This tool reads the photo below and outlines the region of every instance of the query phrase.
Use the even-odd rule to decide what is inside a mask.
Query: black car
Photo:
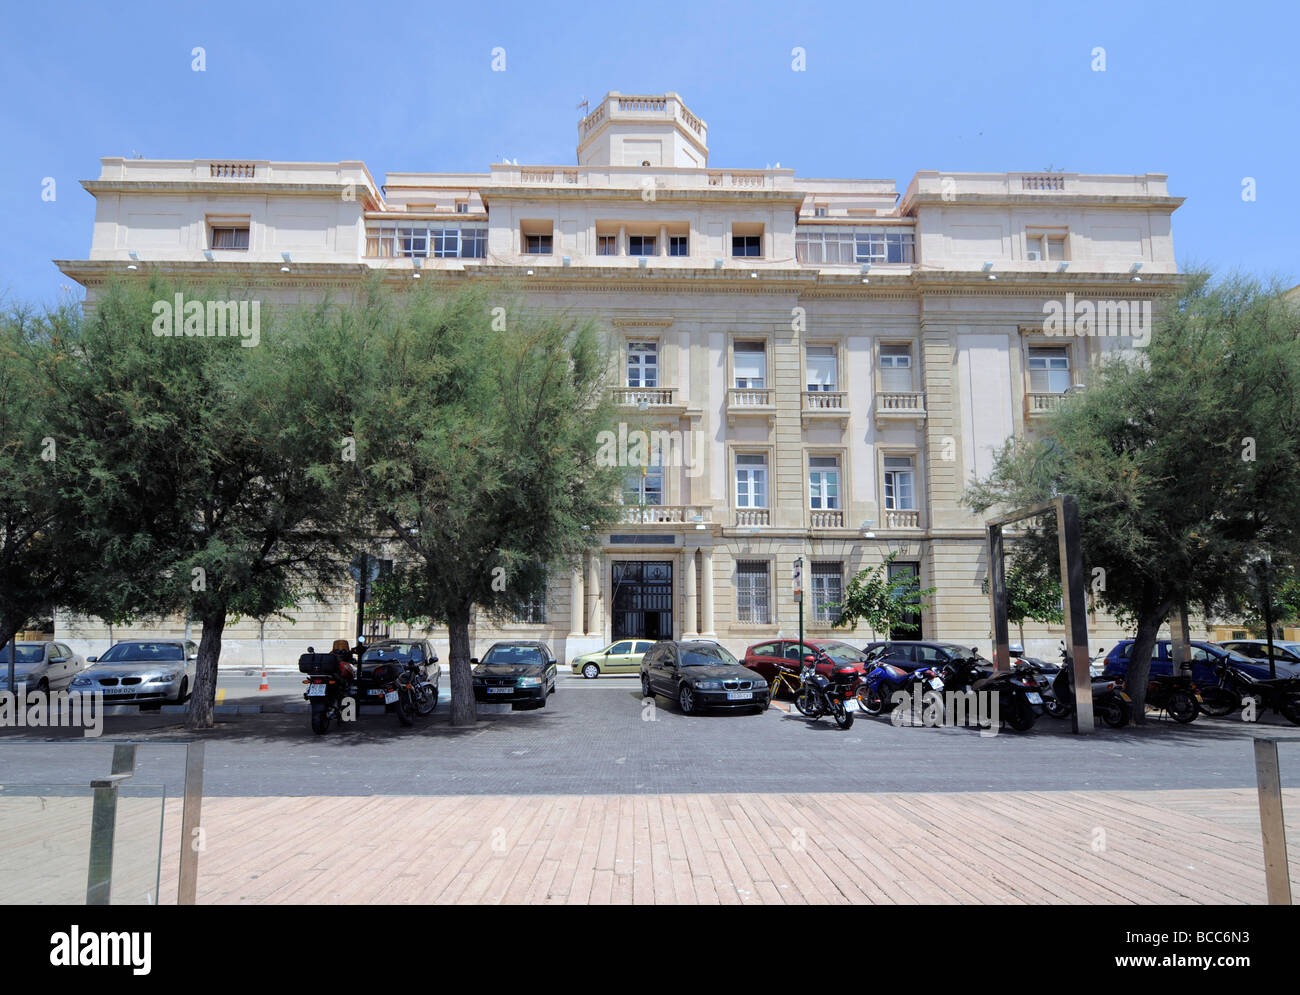
[[[662,694],[676,700],[684,714],[691,715],[707,708],[756,708],[761,712],[769,706],[769,687],[762,677],[743,665],[720,644],[707,640],[673,641],[658,641],[643,657],[640,672],[643,696],[647,697]]]
[[[511,703],[514,708],[527,707],[544,708],[548,697],[555,692],[558,673],[557,661],[546,643],[538,641],[503,641],[492,645],[482,659],[471,659],[473,688],[476,701],[482,703]]]
[[[391,638],[373,643],[363,653],[357,670],[356,697],[358,704],[382,704],[385,684],[391,679],[387,668],[394,664],[398,670],[413,662],[419,666],[422,674],[437,687],[441,673],[436,652],[428,640]],[[380,679],[376,678],[376,670],[382,670]]]
[[[938,671],[955,658],[966,658],[972,655],[980,655],[973,647],[947,642],[891,640],[873,642],[864,647],[864,652],[871,653],[883,646],[885,653],[880,662],[894,666],[909,673],[920,667],[932,667]]]

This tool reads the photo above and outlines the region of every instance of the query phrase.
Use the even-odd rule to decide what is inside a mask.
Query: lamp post
[[[803,559],[801,555],[795,559],[793,567],[793,589],[794,597],[798,605],[798,629],[799,661],[802,668],[805,651],[804,640],[804,624],[802,578],[802,571]]]

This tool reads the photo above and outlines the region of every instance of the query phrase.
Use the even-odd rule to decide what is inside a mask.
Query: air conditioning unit
[[[1041,261],[1042,256],[1040,251],[1036,250],[1029,250],[1027,253],[1027,259],[1034,262]]]

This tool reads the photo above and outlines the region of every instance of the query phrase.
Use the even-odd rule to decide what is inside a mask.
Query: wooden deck
[[[994,903],[998,904],[1263,903],[1266,897],[1255,791],[1237,789],[1212,791],[889,794],[760,794],[732,795],[211,798],[204,800],[198,896],[200,903],[504,903],[547,904]],[[8,902],[77,894],[84,886],[84,867],[64,860],[59,888],[50,877],[0,884],[0,900]],[[169,801],[160,891],[164,902],[175,900],[179,801]],[[1300,895],[1300,790],[1286,791],[1293,888]],[[33,815],[16,811],[0,816],[0,837],[18,843],[15,819]],[[86,814],[83,804],[56,818],[74,832]]]

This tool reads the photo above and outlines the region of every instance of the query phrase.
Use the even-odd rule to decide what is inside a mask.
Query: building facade
[[[576,166],[494,164],[484,173],[391,173],[380,187],[362,162],[288,163],[254,160],[103,160],[100,178],[83,184],[97,200],[90,258],[57,263],[93,297],[108,278],[158,267],[180,277],[220,275],[274,306],[353,288],[376,270],[397,285],[421,278],[452,286],[487,274],[507,277],[524,286],[529,304],[593,318],[609,333],[618,357],[611,388],[625,419],[606,452],[628,468],[620,525],[582,563],[556,568],[545,599],[515,625],[476,627],[475,648],[505,637],[545,637],[565,660],[622,638],[715,637],[734,651],[798,627],[791,573],[802,558],[806,631],[831,636],[832,609],[852,575],[895,552],[894,570],[915,572],[935,592],[917,620],[920,636],[989,647],[990,634],[983,524],[960,500],[967,482],[990,471],[993,451],[1013,435],[1028,433],[1111,350],[1140,347],[1150,334],[1153,305],[1177,279],[1170,218],[1182,200],[1168,195],[1165,175],[918,172],[900,194],[891,180],[800,178],[788,167],[729,169],[709,165],[707,125],[677,96],[609,94],[579,122]],[[355,631],[352,591],[264,629],[267,660],[288,661],[304,648]],[[223,662],[258,663],[259,625],[245,621],[228,629]],[[92,619],[60,619],[60,636],[102,650],[109,634]],[[1027,625],[1027,648],[1051,651],[1063,629]],[[1108,618],[1093,617],[1094,642],[1120,635]],[[862,628],[844,635],[861,642],[874,635]]]

